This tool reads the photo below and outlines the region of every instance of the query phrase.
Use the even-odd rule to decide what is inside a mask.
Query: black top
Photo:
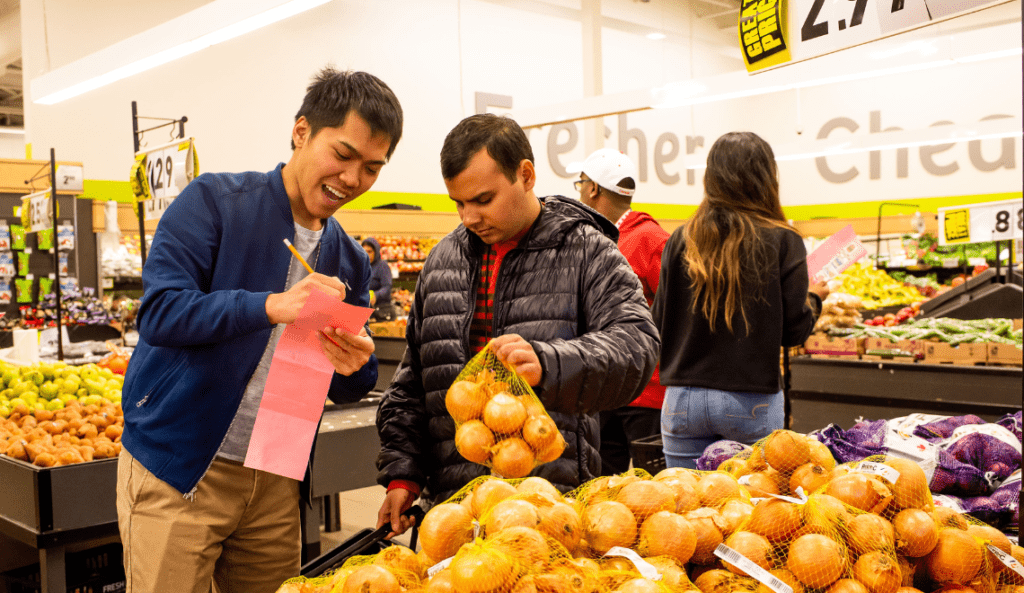
[[[652,315],[661,333],[662,345],[660,364],[661,384],[668,386],[693,386],[740,392],[775,393],[781,389],[780,346],[798,346],[811,334],[821,303],[820,298],[808,292],[809,283],[805,247],[799,234],[786,229],[770,228],[761,230],[770,249],[778,254],[776,266],[766,270],[767,279],[759,299],[753,287],[744,287],[744,303],[750,328],[749,335],[738,310],[733,319],[733,333],[726,327],[724,314],[719,310],[713,334],[706,319],[692,308],[690,280],[683,256],[685,241],[682,225],[672,234],[664,250],[659,285],[652,308]]]

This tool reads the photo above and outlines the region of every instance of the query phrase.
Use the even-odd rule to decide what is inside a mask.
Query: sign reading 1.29
[[[174,166],[173,155],[168,153],[161,153],[150,154],[147,160],[147,173],[150,189],[154,197],[165,197],[170,191],[168,190],[174,190],[173,196],[178,193],[174,181],[173,172]]]

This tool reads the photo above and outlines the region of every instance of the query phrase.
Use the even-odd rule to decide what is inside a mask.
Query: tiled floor
[[[374,486],[366,488],[348,491],[340,493],[340,507],[341,531],[328,533],[321,531],[321,547],[324,552],[337,546],[363,529],[368,528],[372,529],[376,527],[377,515],[385,495],[385,488],[381,486]],[[411,531],[394,539],[398,542],[408,546]]]

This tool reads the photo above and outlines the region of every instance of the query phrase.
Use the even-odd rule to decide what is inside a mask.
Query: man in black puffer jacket
[[[395,534],[405,531],[411,523],[399,515],[421,494],[431,504],[443,501],[489,468],[463,459],[454,446],[455,425],[445,406],[445,393],[467,362],[492,339],[498,358],[510,365],[531,385],[559,427],[567,445],[562,457],[533,470],[565,492],[601,474],[597,412],[619,408],[636,398],[650,378],[659,355],[660,340],[635,273],[616,246],[617,232],[612,223],[578,201],[557,196],[538,199],[533,191],[535,176],[532,149],[522,129],[509,118],[486,114],[467,117],[447,135],[441,152],[442,174],[463,224],[433,247],[419,277],[408,322],[406,354],[380,404],[376,419],[381,443],[378,482],[389,488],[377,526],[390,522]]]

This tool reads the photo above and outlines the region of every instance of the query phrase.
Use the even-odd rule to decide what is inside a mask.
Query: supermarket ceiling
[[[23,86],[20,23],[20,0],[0,0],[0,126],[24,127]],[[627,3],[620,0],[614,0],[608,4],[616,4],[624,18],[602,17],[602,27],[644,35],[651,33],[650,25],[640,23],[666,9],[678,13],[679,5],[674,5],[672,0],[633,0]],[[713,23],[720,30],[735,27],[742,0],[692,0],[687,3],[697,18]],[[582,20],[587,0],[578,3],[561,0],[481,0],[487,2],[512,6],[518,9],[537,12],[574,20]],[[630,4],[636,5],[623,14],[622,7]],[[664,31],[670,35],[679,35],[682,31]],[[600,0],[595,4],[600,7]]]

